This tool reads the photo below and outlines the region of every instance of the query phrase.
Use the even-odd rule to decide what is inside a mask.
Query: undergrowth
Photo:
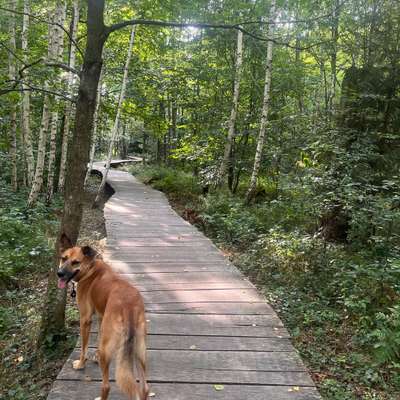
[[[130,170],[143,181],[165,192],[181,214],[186,217],[188,209],[196,213],[195,221],[219,246],[229,250],[235,264],[257,284],[274,306],[290,332],[295,346],[301,353],[325,399],[334,400],[400,399],[400,266],[398,241],[394,232],[387,233],[382,222],[375,230],[373,241],[364,242],[365,221],[382,220],[382,206],[386,199],[380,198],[375,209],[370,207],[367,211],[358,208],[349,232],[350,240],[345,242],[327,241],[318,229],[318,219],[321,205],[310,186],[297,184],[289,179],[280,183],[279,192],[273,193],[272,185],[265,184],[264,197],[250,207],[243,204],[243,189],[239,188],[237,195],[231,195],[221,189],[202,196],[202,183],[189,172],[159,166],[135,167]],[[368,211],[370,218],[364,216]]]

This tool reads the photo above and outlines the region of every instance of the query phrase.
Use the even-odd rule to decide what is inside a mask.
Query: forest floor
[[[302,220],[304,214],[301,210],[305,200],[288,196],[287,200],[277,200],[261,199],[259,203],[249,207],[244,206],[242,197],[220,192],[203,195],[201,185],[195,176],[188,173],[170,168],[151,166],[143,167],[135,166],[126,168],[140,179],[165,193],[171,204],[180,215],[203,231],[260,290],[267,298],[291,334],[292,342],[303,358],[324,399],[329,400],[400,400],[400,386],[396,363],[380,363],[375,356],[374,346],[378,341],[369,308],[363,309],[364,304],[377,304],[374,295],[375,282],[373,278],[360,278],[350,269],[353,254],[341,244],[331,244],[300,230],[302,225],[311,223]],[[280,229],[277,223],[287,219],[285,230]],[[356,310],[352,314],[351,305]],[[360,285],[366,281],[366,287]]]
[[[63,334],[64,340],[45,350],[36,348],[36,339],[40,324],[40,317],[46,292],[47,274],[52,257],[53,242],[58,231],[59,220],[61,213],[61,205],[57,198],[53,207],[38,206],[43,209],[39,216],[35,216],[35,224],[40,229],[31,235],[43,236],[43,243],[27,253],[20,261],[30,266],[12,272],[12,280],[0,276],[6,284],[1,287],[0,314],[0,400],[44,400],[54,380],[76,343],[79,327],[79,315],[74,300],[68,295],[66,314],[66,329]],[[99,208],[91,209],[100,180],[98,176],[92,176],[85,192],[83,219],[79,242],[92,245],[101,251],[105,243],[105,228],[103,214],[103,206],[109,195],[105,193]],[[3,220],[14,218],[16,213],[23,215],[23,200],[20,207],[12,206],[0,209],[0,216]],[[4,245],[0,248],[0,262],[5,256],[7,251],[14,252],[19,250],[11,247],[7,249]],[[0,243],[6,234],[3,230],[0,234]],[[40,258],[36,253],[43,253]],[[14,233],[18,234],[19,226]],[[0,193],[5,196],[6,192]],[[26,238],[25,243],[30,241]]]

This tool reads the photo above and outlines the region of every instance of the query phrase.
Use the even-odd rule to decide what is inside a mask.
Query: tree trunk
[[[31,207],[35,204],[39,196],[43,184],[43,180],[45,161],[46,146],[50,115],[50,98],[48,94],[45,94],[43,102],[43,108],[41,124],[39,133],[39,137],[36,166],[34,178],[28,200],[28,206]],[[57,44],[58,40],[56,30],[54,24],[49,23],[49,27],[48,34],[49,38],[48,51],[48,59],[49,61],[54,59],[57,52]],[[47,80],[44,84],[44,89],[48,91],[49,87]],[[57,22],[57,15],[50,20]]]
[[[11,169],[11,183],[13,191],[17,191],[18,186],[17,179],[17,111],[16,113],[17,108],[15,100],[11,98],[10,123],[10,147]],[[13,11],[9,17],[9,45],[11,51],[9,55],[9,77],[10,81],[14,81],[16,78],[16,68],[14,55],[16,51],[16,42],[15,19],[16,0],[12,0],[10,3],[10,9]]]
[[[332,18],[333,18],[331,30],[332,45],[331,56],[331,86],[329,100],[329,107],[330,117],[333,114],[334,100],[336,94],[337,70],[337,53],[338,33],[339,19],[340,11],[339,7],[340,5],[339,0],[335,0],[333,4]]]
[[[89,165],[87,169],[84,184],[86,186],[89,177],[92,169],[93,167],[95,152],[97,135],[98,123],[98,113],[101,100],[101,89],[102,79],[103,73],[101,73],[99,80],[98,87],[97,91],[96,104],[94,115],[93,130],[91,143],[90,156]]]
[[[50,149],[48,161],[47,193],[45,202],[50,203],[52,199],[54,190],[54,176],[56,152],[56,140],[58,124],[58,106],[59,100],[55,99],[53,106],[54,110],[51,115],[52,123],[51,121],[50,140]],[[64,31],[59,27],[64,25],[66,9],[64,1],[59,1],[57,5],[56,14],[57,22],[60,26],[55,26],[55,30],[54,34],[56,42],[55,47],[55,62],[62,62],[64,35]],[[59,81],[59,78],[55,80]]]
[[[236,66],[234,82],[233,100],[232,105],[231,113],[229,121],[228,130],[227,140],[225,146],[223,159],[221,164],[220,169],[216,183],[218,185],[222,184],[225,179],[226,173],[234,167],[231,164],[233,152],[233,146],[235,130],[235,126],[237,115],[238,106],[239,100],[240,82],[242,69],[243,49],[243,33],[238,30],[237,41],[236,62]]]
[[[107,33],[103,18],[104,8],[104,0],[88,0],[87,25],[87,39],[76,109],[75,122],[70,150],[67,157],[67,170],[64,195],[64,210],[59,234],[66,234],[74,244],[77,240],[82,217],[82,200],[84,189],[84,182],[89,156],[91,134],[93,126],[93,120],[96,104],[96,95],[102,64],[102,51],[107,37]],[[57,289],[57,279],[56,274],[59,249],[59,239],[55,246],[55,253],[54,266],[49,274],[46,302],[43,313],[41,331],[39,340],[42,344],[48,338],[55,338],[64,327],[66,290]]]
[[[35,161],[33,151],[30,126],[30,93],[27,89],[26,85],[22,84],[22,97],[21,110],[22,122],[21,126],[22,130],[22,135],[24,142],[24,156],[26,165],[27,177],[27,185],[32,185],[34,174]],[[24,0],[24,10],[22,31],[21,38],[21,47],[23,54],[23,60],[25,65],[28,64],[28,41],[29,19],[30,7],[29,0]],[[23,79],[26,80],[29,69],[26,69],[23,74]]]
[[[119,98],[116,115],[113,128],[111,134],[111,139],[109,145],[108,154],[105,171],[103,173],[102,181],[99,187],[94,204],[98,204],[102,192],[105,186],[111,162],[114,145],[118,135],[118,127],[121,113],[122,109],[122,105],[124,100],[127,82],[130,61],[134,42],[135,32],[135,27],[133,26],[131,30],[130,40],[129,45],[123,76],[122,84]]]
[[[65,116],[63,134],[61,151],[60,168],[58,184],[58,191],[62,192],[64,188],[65,178],[65,174],[67,155],[69,138],[70,134],[70,123],[72,116],[73,111],[73,107],[70,102],[66,102],[65,107]],[[79,18],[79,0],[73,0],[73,15],[71,25],[70,35],[73,40],[77,40],[77,30]],[[76,54],[76,47],[72,41],[70,44],[69,67],[75,68]],[[68,76],[67,87],[67,92],[70,92],[74,90],[74,86],[75,76],[71,71]]]
[[[269,39],[267,47],[266,67],[265,78],[264,93],[262,110],[259,134],[255,156],[253,169],[249,187],[246,196],[246,203],[249,203],[253,200],[256,189],[257,180],[260,168],[265,138],[266,126],[268,119],[270,100],[272,69],[273,44],[274,30],[275,26],[276,4],[275,0],[271,1],[270,15],[268,29],[268,39]]]

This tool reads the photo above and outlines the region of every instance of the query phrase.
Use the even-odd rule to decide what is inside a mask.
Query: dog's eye
[[[74,260],[73,262],[72,260],[72,265],[76,265],[81,263],[80,262],[76,260]]]

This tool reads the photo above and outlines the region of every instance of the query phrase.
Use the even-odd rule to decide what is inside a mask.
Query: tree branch
[[[44,93],[56,96],[64,99],[73,103],[76,103],[76,99],[70,97],[62,93],[34,86],[29,83],[26,82],[21,80],[9,80],[4,82],[13,82],[13,84],[10,88],[4,89],[0,89],[0,96],[3,95],[13,92],[35,91]],[[16,86],[21,85],[20,89]],[[22,87],[23,84],[26,87]]]
[[[143,25],[164,27],[183,28],[191,27],[209,29],[223,29],[228,30],[232,29],[241,31],[244,34],[257,40],[266,42],[270,41],[275,44],[297,50],[304,51],[328,42],[329,41],[323,41],[311,44],[305,47],[300,47],[293,45],[288,42],[281,42],[275,39],[263,37],[255,34],[243,28],[240,23],[238,24],[225,24],[195,23],[185,23],[154,20],[135,19],[133,20],[128,20],[106,27],[106,34],[109,35],[114,32],[128,26],[137,25]]]
[[[69,66],[65,64],[56,62],[45,62],[45,65],[53,67],[56,67],[72,73],[80,77],[81,74],[80,71],[76,70],[76,69]]]
[[[0,10],[20,15],[26,15],[41,22],[52,25],[57,26],[64,31],[64,33],[68,36],[69,40],[73,43],[78,51],[81,55],[83,58],[84,54],[78,45],[78,44],[72,37],[70,33],[67,29],[65,29],[63,25],[52,21],[47,20],[39,16],[21,11],[14,10],[3,7],[0,6]]]

